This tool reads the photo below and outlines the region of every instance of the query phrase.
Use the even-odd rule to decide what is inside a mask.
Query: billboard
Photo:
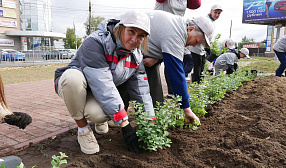
[[[243,16],[242,23],[258,23],[269,22],[273,21],[286,20],[286,0],[244,0],[243,7]]]

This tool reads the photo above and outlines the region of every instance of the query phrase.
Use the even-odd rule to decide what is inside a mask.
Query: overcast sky
[[[267,26],[263,25],[249,24],[242,24],[242,20],[243,0],[203,0],[200,8],[195,10],[191,10],[187,9],[185,17],[194,17],[198,16],[207,15],[210,10],[212,5],[219,4],[223,7],[223,11],[219,19],[215,23],[216,31],[215,29],[215,34],[222,34],[221,40],[225,39],[230,37],[230,31],[231,23],[232,21],[231,38],[238,42],[245,36],[248,38],[253,38],[254,40],[259,42],[266,39],[267,30]],[[82,38],[85,34],[84,21],[85,23],[89,15],[88,9],[89,5],[89,0],[52,0],[52,6],[53,28],[54,32],[65,33],[67,28],[73,28],[73,22],[75,26],[77,36]],[[101,16],[106,18],[110,18],[114,16],[127,10],[133,9],[137,9],[141,11],[149,10],[154,8],[155,0],[91,0],[92,8],[92,17]]]

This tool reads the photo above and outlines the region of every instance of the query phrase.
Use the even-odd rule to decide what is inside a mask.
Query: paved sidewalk
[[[27,126],[25,130],[19,129],[17,127],[6,124],[0,124],[0,157],[6,156],[11,154],[16,151],[21,150],[29,146],[30,143],[38,143],[53,136],[63,133],[71,129],[76,127],[75,121],[71,118],[69,113],[62,99],[55,93],[53,85],[53,79],[47,80],[23,83],[12,84],[8,84],[4,86],[5,90],[5,94],[7,101],[8,105],[13,112],[23,112],[27,113],[32,116],[33,120],[31,124]]]

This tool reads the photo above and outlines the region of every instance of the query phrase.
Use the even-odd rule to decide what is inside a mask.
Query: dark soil
[[[75,167],[88,168],[97,167],[101,168],[118,167],[185,167],[218,168],[223,167],[227,168],[234,167],[286,167],[286,132],[285,128],[286,110],[286,78],[282,78],[271,76],[263,79],[256,79],[247,83],[236,91],[227,93],[223,101],[217,103],[208,108],[209,113],[207,117],[201,118],[202,125],[198,130],[194,131],[187,129],[169,129],[170,137],[172,141],[171,147],[153,152],[146,151],[141,154],[135,154],[127,150],[125,146],[120,128],[111,128],[107,134],[103,135],[95,135],[100,146],[100,151],[98,154],[88,155],[82,153],[77,142],[77,130],[71,130],[64,134],[35,145],[32,145],[28,148],[15,154],[20,157],[27,168],[36,165],[41,168],[46,168],[51,167],[51,160],[52,155],[59,155],[59,152],[66,152],[68,164],[61,167],[71,168]]]

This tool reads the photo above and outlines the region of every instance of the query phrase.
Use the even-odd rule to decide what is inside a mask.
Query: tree
[[[66,38],[62,41],[64,41],[64,47],[68,49],[76,49],[75,40],[75,36],[74,29],[70,28],[67,28],[66,34]],[[82,41],[81,38],[77,38],[77,48],[79,47],[82,42],[80,41]]]
[[[255,43],[253,38],[250,38],[250,39],[245,36],[244,36],[241,41],[241,43],[243,43],[248,44],[246,43],[251,44]]]
[[[91,17],[91,27],[93,27],[97,28],[100,22],[104,20],[106,18],[98,16],[96,17]],[[88,37],[89,33],[89,28],[90,30],[89,23],[89,17],[85,23],[84,23],[86,30],[86,34]]]
[[[238,48],[242,48],[244,46],[242,45],[249,44],[259,44],[259,48],[265,48],[265,44],[262,40],[262,42],[255,42],[253,38],[248,38],[245,36],[244,36],[238,46],[240,47]],[[264,41],[266,41],[265,39]]]

